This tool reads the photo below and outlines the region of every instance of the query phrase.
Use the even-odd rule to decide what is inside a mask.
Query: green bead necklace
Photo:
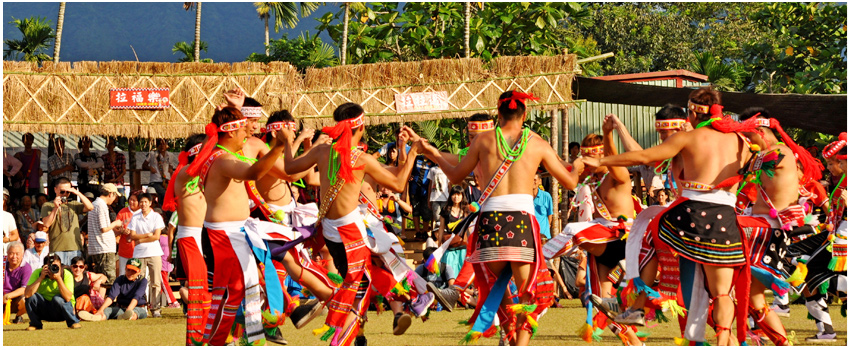
[[[528,138],[528,134],[530,133],[530,129],[526,128],[523,128],[519,149],[515,150],[510,147],[507,142],[499,126],[497,126],[496,129],[497,143],[497,147],[499,151],[503,158],[508,159],[512,161],[516,161],[520,159],[526,150]]]

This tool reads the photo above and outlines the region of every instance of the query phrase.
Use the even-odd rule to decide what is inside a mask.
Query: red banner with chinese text
[[[115,89],[110,89],[110,109],[162,109],[170,107],[169,88],[117,88]]]

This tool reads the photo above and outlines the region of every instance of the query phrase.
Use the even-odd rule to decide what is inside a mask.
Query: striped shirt
[[[111,230],[104,233],[101,229],[110,226],[109,215],[109,209],[103,198],[99,197],[93,202],[94,209],[88,213],[88,255],[110,253],[116,253],[116,244],[115,233]]]

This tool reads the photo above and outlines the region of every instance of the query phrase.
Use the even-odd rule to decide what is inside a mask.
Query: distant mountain
[[[184,41],[191,43],[194,39],[195,12],[182,10],[183,2],[146,3],[67,2],[60,56],[61,61],[136,61],[131,45],[141,61],[176,62],[183,54],[172,54],[171,49],[175,42]],[[206,2],[202,4],[201,40],[209,44],[208,53],[201,52],[201,58],[210,58],[217,62],[241,62],[253,52],[263,53],[264,27],[251,2],[224,3],[220,2]],[[60,3],[37,3],[3,2],[3,39],[21,39],[20,31],[10,23],[13,17],[18,19],[34,16],[47,17],[55,28]],[[291,39],[305,30],[315,34],[318,23],[315,19],[327,13],[340,11],[338,5],[332,3],[319,8],[310,18],[302,19],[296,29],[282,29],[278,34],[270,27],[270,39],[279,39],[286,32]],[[336,47],[326,33],[320,37],[326,42]],[[52,55],[52,44],[47,54]]]

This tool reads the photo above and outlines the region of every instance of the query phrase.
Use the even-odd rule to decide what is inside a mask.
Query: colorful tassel
[[[534,304],[529,305],[519,304],[515,304],[510,306],[510,310],[515,314],[526,313],[531,313],[535,311],[538,305]]]
[[[470,330],[462,339],[460,342],[461,345],[476,345],[483,334],[481,332],[473,331]]]
[[[332,272],[328,272],[327,276],[331,281],[332,282],[337,286],[341,285],[343,282],[343,278],[338,274]]]
[[[495,326],[491,326],[489,329],[482,334],[482,337],[489,338],[490,338],[497,333],[498,329],[499,328]]]
[[[537,321],[530,315],[527,315],[527,321],[530,326],[531,326],[532,334],[532,338],[534,338],[534,337],[537,333],[539,325]]]
[[[582,325],[578,331],[578,335],[581,336],[579,337],[588,343],[592,343],[593,339],[593,330],[590,324],[584,323]]]
[[[377,295],[376,298],[376,308],[379,314],[380,313],[384,311],[385,311],[384,302],[384,297],[380,295]]]
[[[798,263],[795,270],[787,280],[786,278],[786,282],[789,282],[792,286],[796,287],[800,285],[804,282],[807,275],[808,271],[806,264],[802,263]]]
[[[819,293],[822,294],[827,294],[828,289],[830,284],[828,279],[819,286]]]
[[[436,260],[435,256],[432,254],[428,259],[425,265],[427,271],[438,276],[440,275],[439,263]]]
[[[777,218],[778,216],[778,212],[775,208],[771,208],[769,211],[769,216],[772,218]]]
[[[661,295],[650,287],[645,284],[640,278],[635,278],[633,280],[635,287],[638,292],[644,292],[646,293],[648,298],[652,300],[653,299],[661,298]]]
[[[604,333],[604,329],[600,328],[596,328],[592,336],[593,340],[597,342],[601,342],[602,340],[602,334]]]
[[[469,204],[469,211],[472,213],[478,212],[480,209],[480,205],[476,202],[474,202]]]
[[[321,335],[320,338],[321,341],[328,341],[335,333],[336,329],[326,324],[324,324],[322,328],[316,329],[315,329],[311,332],[315,335],[313,336],[317,336]]]
[[[690,342],[686,339],[677,337],[674,337],[674,343],[679,346],[688,346]]]
[[[753,266],[749,269],[751,270],[752,276],[762,283],[763,285],[768,286],[779,296],[783,296],[787,293],[790,288],[790,284],[787,282],[777,278],[766,270],[764,269]]]
[[[667,323],[671,321],[666,317],[661,309],[657,309],[655,312],[655,320],[659,323]]]

